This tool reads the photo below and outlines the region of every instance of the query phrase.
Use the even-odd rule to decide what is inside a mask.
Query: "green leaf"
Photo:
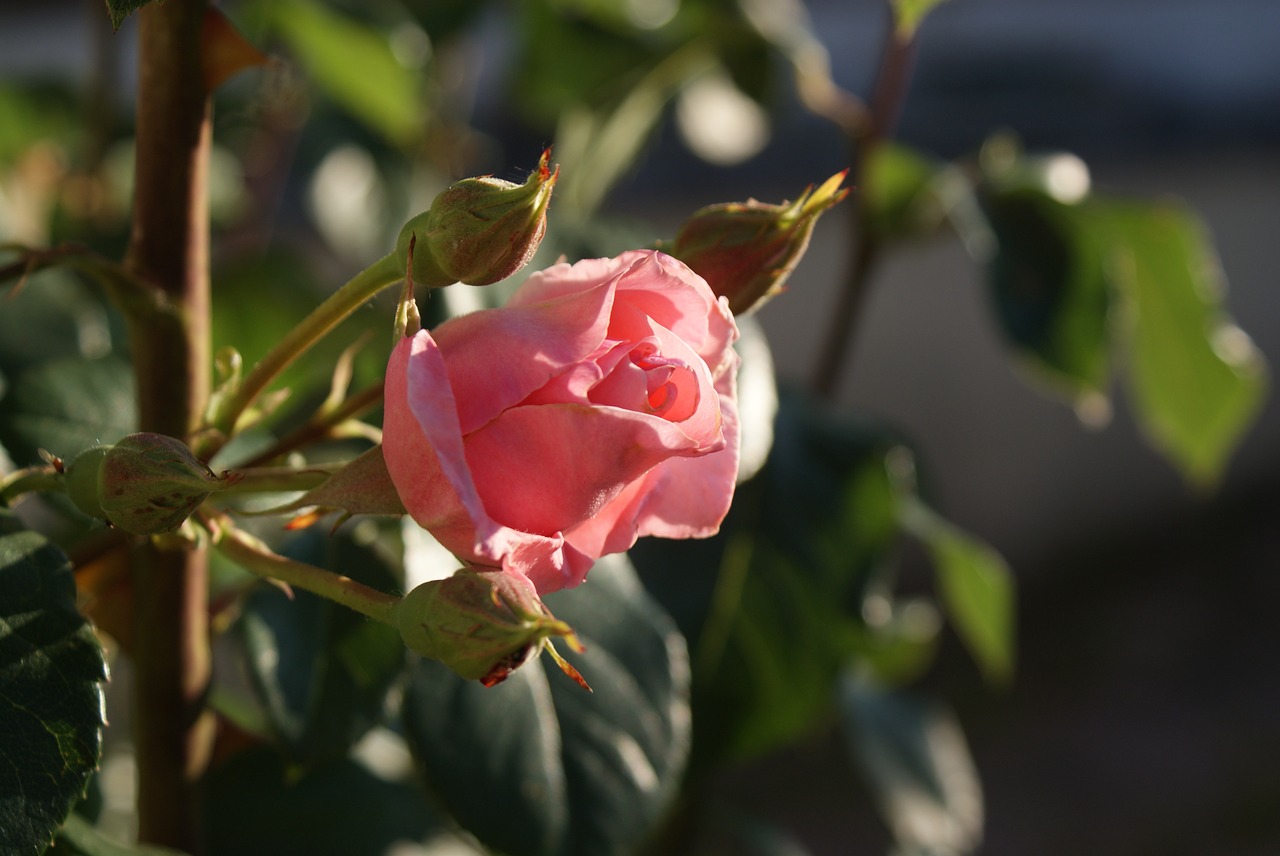
[[[152,0],[105,0],[113,29],[118,29],[126,18],[135,11],[149,4]]]
[[[271,6],[273,24],[305,71],[327,95],[357,118],[397,145],[410,145],[422,132],[423,101],[419,75],[399,62],[391,48],[388,37],[365,23],[337,12],[324,4],[302,0],[279,0]]]
[[[980,842],[984,820],[983,799],[977,773],[959,725],[948,711],[936,703],[928,703],[905,693],[887,692],[853,676],[846,676],[841,685],[840,701],[845,737],[881,812],[903,853],[964,855],[973,852]]]
[[[883,643],[863,622],[863,602],[875,570],[898,535],[883,455],[893,446],[883,436],[829,415],[792,396],[780,407],[772,452],[761,474],[739,488],[732,508],[717,538],[679,543],[648,538],[631,550],[649,588],[671,610],[694,649],[695,767],[758,755],[807,733],[831,708],[835,680],[851,656],[870,655]]]
[[[38,83],[28,79],[19,84],[12,79],[0,85],[0,164],[9,165],[25,154],[30,147],[41,142],[48,144],[54,141],[72,146],[78,129],[75,94],[68,88],[50,83]],[[6,207],[17,204],[15,200],[6,200]],[[6,306],[5,315],[13,311],[10,304]],[[13,235],[7,235],[5,240],[11,240]]]
[[[933,188],[938,168],[927,158],[908,147],[890,143],[883,143],[875,147],[865,166],[865,174],[860,182],[861,204],[864,208],[868,226],[878,240],[900,240],[930,233],[940,225],[943,219],[943,207]]]
[[[421,841],[440,824],[419,790],[380,778],[352,759],[341,759],[301,771],[268,749],[260,748],[241,753],[209,774],[204,782],[207,799],[207,856],[243,856],[247,854],[340,854],[344,856],[385,856],[397,842]]]
[[[313,763],[341,756],[381,718],[386,693],[405,666],[405,653],[398,631],[306,591],[296,591],[291,597],[275,587],[262,587],[247,599],[239,627],[248,652],[247,665],[273,729],[291,758],[299,762]],[[332,537],[310,530],[287,546],[285,556],[332,570],[385,592],[400,587],[388,562],[372,547],[358,544],[346,533]]]
[[[19,465],[37,462],[39,449],[45,449],[61,457],[69,459],[90,446],[114,441],[135,430],[134,381],[129,365],[117,357],[109,356],[101,359],[59,358],[23,372],[12,381],[12,388],[0,402],[0,441]]]
[[[1173,461],[1193,484],[1207,485],[1217,481],[1229,456],[1259,412],[1267,384],[1264,360],[1247,335],[1226,317],[1223,307],[1224,281],[1214,249],[1202,223],[1188,210],[1171,202],[1150,205],[1114,204],[1097,206],[1098,226],[1109,237],[1110,272],[1127,309],[1123,337],[1129,360],[1129,381],[1138,422],[1152,443]]]
[[[27,531],[12,513],[0,509],[0,735],[0,853],[37,854],[44,850],[83,792],[99,760],[104,719],[102,682],[108,677],[102,649],[91,627],[75,608],[75,584],[67,557],[38,533]]]
[[[405,694],[404,727],[433,792],[460,823],[488,846],[511,856],[565,856],[631,852],[643,842],[674,796],[689,744],[688,669],[684,641],[664,612],[642,590],[624,556],[601,559],[581,587],[546,598],[551,611],[574,627],[587,650],[581,655],[567,654],[595,690],[589,695],[544,658],[519,669],[493,689],[460,679],[440,664],[425,659],[414,664]]]
[[[182,856],[181,852],[173,849],[155,846],[141,845],[128,846],[122,845],[104,836],[88,820],[73,812],[68,818],[58,834],[59,853],[74,853],[83,856]]]
[[[982,207],[998,244],[988,271],[998,321],[1007,337],[1034,377],[1043,380],[1051,391],[1064,393],[1078,405],[1106,397],[1108,384],[1111,293],[1104,270],[1104,252],[1092,227],[1086,207],[1059,202],[1042,189],[1019,186],[988,190],[981,197]]]
[[[925,544],[935,566],[942,602],[957,632],[989,680],[1004,682],[1012,676],[1015,656],[1015,620],[1016,606],[1013,576],[1003,558],[991,547],[940,518],[912,494],[900,497],[899,517],[904,529]]]
[[[934,7],[940,4],[944,0],[891,0],[896,28],[900,38],[905,40],[913,37],[924,19]]]

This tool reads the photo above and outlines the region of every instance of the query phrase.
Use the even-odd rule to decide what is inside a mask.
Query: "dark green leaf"
[[[275,27],[305,71],[327,95],[359,119],[394,143],[407,145],[417,138],[422,130],[423,104],[419,75],[399,62],[391,48],[388,37],[364,22],[343,15],[323,4],[298,0],[279,0],[271,6]]]
[[[632,551],[648,585],[670,610],[694,644],[695,762],[700,765],[725,757],[740,758],[762,753],[809,731],[830,708],[835,680],[850,656],[878,645],[862,621],[863,599],[873,570],[897,536],[893,497],[884,466],[884,455],[891,445],[881,436],[823,414],[803,401],[790,397],[780,408],[772,454],[758,477],[740,487],[733,506],[717,538],[692,542],[644,541]]]
[[[1228,457],[1255,418],[1262,403],[1266,385],[1265,362],[1246,334],[1226,317],[1222,304],[1224,292],[1223,277],[1212,244],[1199,220],[1185,208],[1171,203],[1098,206],[1094,209],[1112,252],[1110,270],[1127,309],[1123,339],[1129,356],[1129,377],[1137,419],[1152,443],[1177,464],[1189,480],[1203,485],[1217,480]]]
[[[263,587],[249,597],[239,626],[248,652],[249,670],[266,709],[269,720],[289,755],[299,762],[313,763],[341,756],[381,717],[386,692],[404,668],[405,652],[398,631],[308,592],[296,591],[291,598],[275,587]],[[290,558],[327,568],[385,592],[400,588],[387,561],[371,547],[359,545],[347,534],[329,537],[312,529],[293,542],[284,551]]]
[[[1109,316],[1111,302],[1104,269],[1104,256],[1082,206],[1061,203],[1039,188],[1016,187],[1009,190],[993,190],[984,194],[981,201],[998,246],[988,271],[998,319],[1006,336],[1035,375],[1047,381],[1051,390],[1063,391],[1078,403],[1089,397],[1105,396],[1108,382]]]
[[[942,601],[957,632],[989,679],[1004,682],[1012,676],[1015,652],[1015,621],[1016,605],[1012,573],[999,553],[988,545],[941,519],[913,496],[905,496],[900,499],[899,518],[905,530],[922,541],[928,550],[935,566]]]
[[[101,646],[90,626],[76,610],[74,582],[68,558],[39,534],[26,530],[11,513],[0,509],[0,736],[0,852],[23,856],[42,852],[81,795],[99,760],[104,719],[102,683],[107,677]]]
[[[688,667],[683,639],[665,613],[643,592],[623,556],[602,559],[581,587],[548,597],[548,607],[577,630],[587,652],[569,656],[595,690],[589,695],[548,661],[527,664],[494,688],[462,680],[437,663],[423,660],[414,665],[405,696],[405,728],[432,790],[458,821],[490,847],[513,856],[569,856],[633,852],[643,842],[673,796],[689,748]]]
[[[132,13],[153,1],[154,0],[106,0],[106,4],[113,28],[118,29],[126,18]]]
[[[243,856],[247,854],[340,854],[344,856],[383,856],[398,842],[421,841],[440,824],[418,789],[381,779],[351,759],[342,759],[301,772],[265,747],[242,753],[209,774],[205,783],[209,856]]]
[[[56,358],[76,356],[90,358],[103,356],[112,347],[112,332],[107,310],[92,292],[64,270],[45,270],[34,275],[20,293],[0,292],[4,310],[0,312],[0,372],[13,378],[37,364]],[[5,120],[0,116],[0,128]]]
[[[129,365],[117,357],[109,356],[96,360],[61,358],[39,365],[11,379],[12,387],[0,403],[0,440],[19,465],[37,462],[39,449],[45,449],[63,458],[70,458],[92,445],[110,443],[135,430],[134,380]]]
[[[900,848],[907,853],[964,855],[973,851],[981,840],[984,813],[981,786],[961,730],[952,715],[936,703],[927,703],[904,693],[888,692],[848,675],[842,682],[840,701],[846,738],[876,801]]]
[[[126,846],[113,841],[100,833],[89,821],[73,812],[68,818],[58,834],[58,852],[80,854],[80,856],[183,856],[179,851],[168,848],[143,845]]]

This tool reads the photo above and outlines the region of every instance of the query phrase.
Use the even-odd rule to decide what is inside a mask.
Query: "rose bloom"
[[[383,449],[388,470],[407,512],[462,561],[524,572],[542,594],[581,583],[597,556],[628,550],[642,534],[673,538],[705,537],[716,533],[732,499],[738,461],[739,431],[735,394],[737,328],[724,298],[716,299],[705,281],[681,262],[656,251],[630,251],[617,257],[559,264],[531,276],[505,306],[458,317],[399,342],[391,356],[386,377]]]

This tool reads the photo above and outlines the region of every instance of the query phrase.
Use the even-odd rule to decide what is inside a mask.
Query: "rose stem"
[[[243,568],[261,577],[281,581],[295,587],[303,589],[350,608],[380,622],[396,626],[395,612],[401,598],[383,593],[340,574],[278,555],[257,538],[236,528],[223,518],[205,520],[206,526],[213,535],[216,548]]]
[[[815,374],[814,387],[826,399],[834,398],[848,355],[852,352],[864,296],[872,273],[879,259],[881,246],[873,234],[868,220],[867,167],[876,148],[890,136],[897,122],[906,93],[916,51],[916,33],[904,33],[899,29],[896,15],[890,13],[887,34],[869,106],[869,121],[860,125],[857,134],[845,133],[853,150],[854,182],[858,189],[850,223],[850,237],[855,250],[847,271],[843,290],[831,318]]]
[[[139,429],[185,438],[195,428],[208,395],[209,297],[206,186],[211,138],[211,109],[201,76],[200,33],[206,3],[201,0],[172,0],[139,9],[136,183],[130,244],[123,264],[131,274],[154,285],[178,311],[168,315],[153,315],[147,323],[130,318],[130,342],[137,383]],[[195,853],[200,852],[200,824],[196,786],[209,760],[214,721],[201,704],[210,682],[210,655],[207,618],[207,551],[164,550],[147,541],[135,550],[133,568],[135,588],[134,735],[138,773],[138,839]]]
[[[216,431],[206,436],[195,451],[207,459],[229,439],[240,416],[281,372],[344,319],[378,293],[399,281],[403,275],[394,251],[356,275],[317,307],[270,350],[243,379],[234,394],[229,397],[214,416],[212,426]]]

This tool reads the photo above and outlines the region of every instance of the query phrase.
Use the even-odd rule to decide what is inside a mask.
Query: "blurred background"
[[[1111,408],[1082,420],[1071,406],[1036,389],[1009,357],[982,270],[953,233],[939,231],[887,253],[864,303],[853,350],[834,397],[849,412],[897,430],[912,444],[932,507],[1003,552],[1019,584],[1018,675],[1006,689],[991,688],[950,634],[922,682],[953,703],[982,779],[986,810],[983,854],[1275,854],[1280,848],[1280,432],[1280,402],[1272,394],[1215,487],[1194,488],[1139,435],[1117,368]],[[1121,197],[1182,199],[1198,211],[1216,242],[1229,290],[1225,306],[1273,364],[1280,350],[1276,231],[1280,221],[1280,4],[1265,0],[949,0],[924,20],[897,138],[939,160],[971,156],[994,131],[1010,130],[1029,153],[1073,152],[1086,162],[1094,190]],[[284,236],[301,248],[320,285],[380,255],[401,216],[457,175],[484,171],[517,178],[555,136],[545,117],[555,100],[520,88],[512,5],[413,4],[416,20],[388,1],[341,7],[390,33],[394,54],[407,69],[440,63],[439,90],[425,93],[440,118],[421,143],[433,168],[405,171],[388,154],[401,125],[415,124],[413,103],[372,104],[363,114],[344,102],[341,81],[301,107],[297,67],[241,74],[220,98],[214,205],[222,205],[222,254]],[[586,213],[582,221],[648,242],[669,235],[696,207],[748,196],[775,203],[849,165],[851,154],[832,124],[811,114],[786,83],[769,80],[758,102],[713,85],[683,90],[604,198],[571,184],[554,205]],[[55,140],[88,109],[102,135],[77,141],[73,160],[128,171],[115,131],[127,125],[134,25],[112,36],[99,0],[0,5],[0,234],[7,240],[48,241],[39,199],[62,154],[30,145],[43,132]],[[890,839],[832,734],[823,734],[794,749],[753,763],[721,783],[751,812],[790,828],[813,854],[881,853]],[[823,325],[836,301],[848,259],[851,204],[826,215],[786,293],[759,312],[781,381],[805,386],[813,381]],[[869,0],[808,0],[805,5],[839,87],[864,96],[872,84],[888,17],[884,6]],[[417,21],[435,14],[466,29],[442,57]],[[656,31],[673,15],[677,0],[633,0],[629,15]],[[227,4],[225,9],[255,42],[273,3]],[[119,200],[81,198],[85,219],[120,217]],[[904,553],[904,587],[924,586],[923,556]],[[287,50],[306,56],[306,38],[285,36]],[[600,238],[586,225],[566,243]],[[275,4],[301,16],[311,3]]]

